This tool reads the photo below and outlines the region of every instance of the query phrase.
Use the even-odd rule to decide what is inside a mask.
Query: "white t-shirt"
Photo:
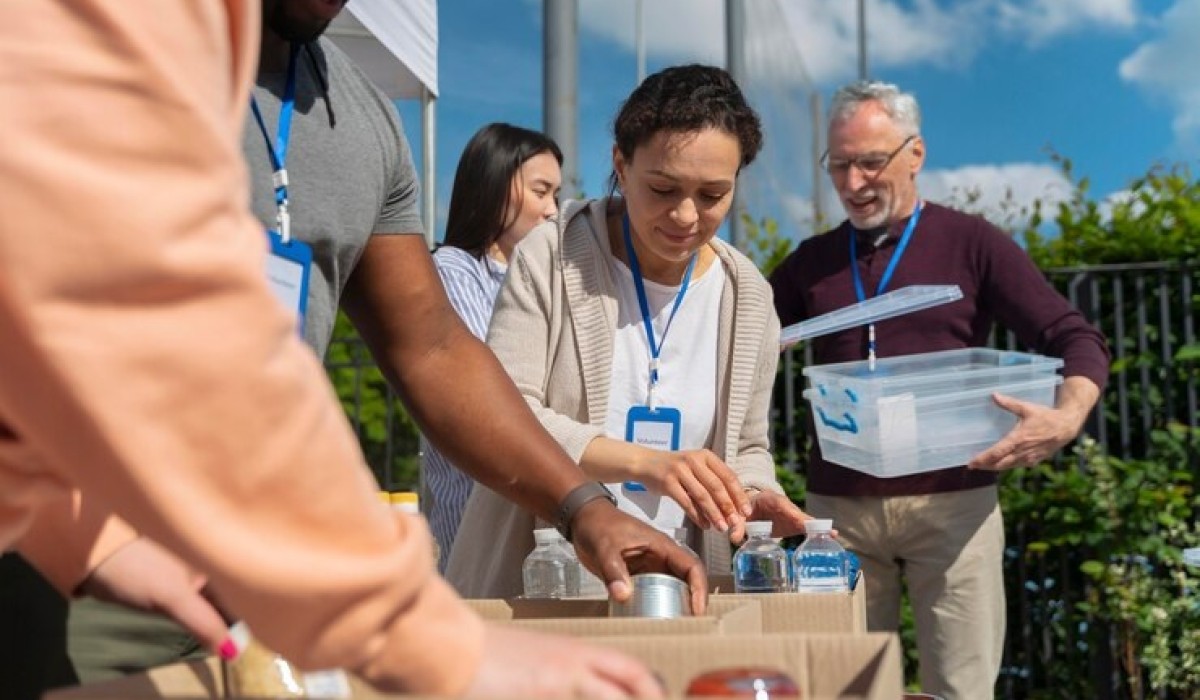
[[[657,405],[679,409],[682,418],[680,450],[705,448],[711,444],[717,406],[717,366],[720,303],[727,273],[717,257],[703,274],[692,278],[664,341],[663,337],[679,288],[643,280],[656,341],[660,347],[659,382],[655,393]],[[624,263],[613,258],[611,263],[616,283],[618,308],[608,408],[605,425],[606,436],[619,440],[625,440],[627,416],[630,406],[646,406],[649,381],[650,350],[631,271]],[[675,529],[689,524],[681,507],[671,498],[646,491],[634,491],[624,488],[622,483],[609,483],[608,487],[616,495],[619,508],[671,536]]]

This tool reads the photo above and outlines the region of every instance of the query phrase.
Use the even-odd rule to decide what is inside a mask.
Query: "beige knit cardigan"
[[[577,463],[591,440],[604,435],[615,328],[618,310],[606,224],[606,208],[608,199],[586,203],[568,202],[559,221],[541,224],[518,245],[497,301],[487,341],[543,425]],[[770,287],[750,260],[715,237],[709,244],[722,261],[730,283],[725,285],[719,309],[718,411],[710,449],[734,469],[745,487],[780,492],[769,444],[769,405],[779,354],[779,323],[773,307]],[[465,598],[513,597],[522,593],[521,565],[534,546],[532,530],[543,525],[533,515],[477,483],[468,501],[448,564],[446,577]],[[730,543],[723,534],[707,531],[699,549],[709,572],[726,573],[730,570]]]

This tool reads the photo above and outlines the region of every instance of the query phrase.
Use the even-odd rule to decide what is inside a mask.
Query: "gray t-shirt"
[[[297,54],[296,102],[286,158],[292,236],[313,246],[313,261],[307,306],[305,340],[323,357],[330,340],[340,295],[372,234],[421,234],[423,230],[418,207],[419,187],[409,147],[395,107],[331,41],[323,37],[311,46],[312,58],[303,50]],[[267,226],[274,229],[276,214],[270,157],[263,133],[249,111],[243,136],[243,152],[249,168],[253,213]],[[286,81],[285,73],[259,75],[253,92],[273,144],[277,137],[279,113]],[[326,78],[328,97],[322,88],[317,70]]]

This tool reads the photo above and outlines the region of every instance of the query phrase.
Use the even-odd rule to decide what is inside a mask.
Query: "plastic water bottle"
[[[579,582],[579,586],[578,597],[582,598],[599,599],[608,599],[608,593],[607,587],[603,579],[590,571],[577,560],[576,565],[578,570]]]
[[[567,597],[573,597],[599,599],[604,599],[608,597],[607,587],[602,579],[587,569],[580,561],[573,545],[559,535],[559,545],[571,556],[572,566],[568,571],[567,588]]]
[[[580,597],[581,592],[582,578],[584,573],[588,573],[579,561],[573,545],[569,542],[556,529],[552,529],[554,544],[563,551],[567,558],[567,566],[565,572],[565,593],[563,597],[572,598]]]
[[[567,596],[567,570],[573,566],[569,554],[557,543],[561,535],[552,528],[534,530],[536,547],[526,558],[522,567],[524,591],[525,598],[563,598]]]
[[[747,540],[737,551],[734,557],[734,574],[735,592],[740,593],[780,592],[789,590],[787,552],[770,537],[772,526],[770,521],[752,521],[746,523]]]
[[[806,522],[806,540],[796,549],[793,569],[796,577],[796,590],[800,592],[844,592],[848,590],[847,558],[845,549],[832,537],[833,521],[828,519],[813,519]]]

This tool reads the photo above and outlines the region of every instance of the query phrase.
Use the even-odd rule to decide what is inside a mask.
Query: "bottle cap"
[[[394,492],[389,495],[389,501],[392,507],[399,511],[414,514],[419,514],[419,497],[417,493],[413,492]]]
[[[552,544],[563,538],[559,532],[553,528],[543,528],[541,529],[535,529],[533,533],[537,545],[541,545]]]
[[[236,647],[238,657],[245,652],[249,646],[252,639],[252,634],[248,625],[243,621],[238,620],[229,629],[229,637],[233,642]]]
[[[757,537],[770,537],[772,530],[774,524],[770,521],[748,521],[746,524],[746,531],[747,535]]]
[[[805,522],[805,530],[807,534],[830,533],[833,528],[833,523],[832,519],[813,519]]]

